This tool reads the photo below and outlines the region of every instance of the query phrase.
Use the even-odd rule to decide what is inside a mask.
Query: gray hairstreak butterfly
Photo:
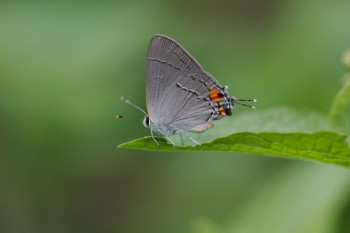
[[[143,122],[145,126],[150,128],[152,137],[157,144],[154,133],[164,136],[170,144],[175,145],[168,136],[175,134],[184,133],[196,144],[200,144],[185,133],[187,132],[202,132],[213,127],[215,121],[232,114],[233,107],[238,104],[253,108],[255,107],[241,102],[247,101],[256,102],[256,99],[245,100],[239,99],[229,95],[227,86],[222,86],[213,76],[206,72],[196,60],[178,43],[174,40],[164,35],[155,35],[151,40],[147,54],[146,97],[147,113],[124,97],[121,99],[146,114]],[[119,114],[116,118],[122,118]]]

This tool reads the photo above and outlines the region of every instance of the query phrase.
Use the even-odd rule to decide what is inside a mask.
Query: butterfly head
[[[150,119],[148,115],[146,115],[143,120],[143,125],[147,128],[151,127],[150,126]]]

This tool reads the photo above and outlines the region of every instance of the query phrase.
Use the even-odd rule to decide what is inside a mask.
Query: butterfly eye
[[[148,128],[149,126],[149,122],[150,124],[149,119],[149,118],[150,117],[146,116],[145,117],[143,120],[143,125]]]

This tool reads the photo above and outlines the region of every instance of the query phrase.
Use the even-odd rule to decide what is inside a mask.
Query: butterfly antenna
[[[255,109],[255,106],[249,104],[243,103],[240,102],[257,102],[257,100],[255,99],[250,99],[244,100],[246,99],[241,99],[233,97],[232,98],[233,102],[243,106],[249,107],[253,109]]]
[[[142,116],[146,116],[145,115],[147,116],[147,113],[142,109],[133,103],[128,99],[122,96],[121,95],[120,100],[132,106],[137,109],[143,113]],[[116,119],[120,119],[126,117],[121,115],[116,115]],[[137,115],[139,115],[138,113]]]
[[[144,114],[133,114],[131,115],[116,115],[115,118],[117,119],[126,118],[133,117],[142,116],[143,118]]]

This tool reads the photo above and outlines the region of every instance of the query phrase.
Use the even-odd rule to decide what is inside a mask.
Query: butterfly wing
[[[227,98],[226,94],[218,99],[213,95],[212,90],[222,92],[222,87],[212,76],[202,69],[201,65],[179,44],[166,36],[157,35],[152,38],[148,51],[147,62],[147,72],[146,89],[148,113],[151,120],[156,126],[162,124],[163,129],[158,129],[159,132],[165,134],[183,131],[190,131],[201,132],[213,126],[213,120],[220,119],[222,116],[216,102]]]
[[[180,77],[184,77],[189,74],[201,71],[202,69],[199,63],[183,48],[175,41],[163,35],[155,35],[151,40],[148,50],[147,59],[146,95],[147,109],[152,122],[156,123],[161,121],[163,117],[168,117],[168,112],[175,106],[164,106],[160,103],[162,98],[175,98],[174,93],[168,93],[172,95],[166,95],[166,92],[169,92],[169,88],[172,88],[176,81]]]
[[[177,130],[186,131],[193,131],[200,132],[212,126],[212,121],[220,118],[218,108],[210,97],[210,90],[216,88],[216,83],[213,83],[209,74],[202,70],[201,72],[193,73],[177,78],[175,83],[168,87],[163,97],[161,98],[159,111],[161,115],[161,121],[164,123],[168,123]]]

